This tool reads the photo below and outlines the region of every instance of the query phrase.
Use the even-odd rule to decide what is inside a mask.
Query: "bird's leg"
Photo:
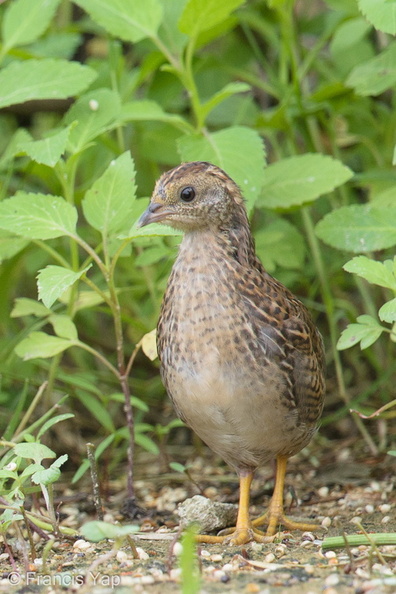
[[[236,527],[226,530],[226,534],[217,536],[205,535],[196,535],[196,541],[203,543],[221,543],[235,545],[241,545],[252,541],[263,542],[267,542],[268,538],[258,530],[253,528],[249,515],[250,491],[251,484],[254,472],[245,471],[240,473],[239,479],[240,483],[240,495]]]
[[[283,502],[284,485],[288,458],[285,456],[277,456],[277,466],[275,484],[273,495],[268,509],[266,513],[252,521],[252,525],[255,527],[263,524],[267,524],[266,536],[273,536],[278,530],[281,525],[288,530],[293,530],[312,531],[321,528],[319,525],[293,521],[286,517],[284,513]]]

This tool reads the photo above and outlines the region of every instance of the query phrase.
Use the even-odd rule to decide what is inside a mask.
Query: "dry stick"
[[[98,479],[97,468],[95,457],[95,446],[91,443],[87,443],[86,445],[88,460],[89,460],[91,477],[93,488],[93,500],[96,512],[99,520],[103,520],[104,514],[100,493],[99,483]]]

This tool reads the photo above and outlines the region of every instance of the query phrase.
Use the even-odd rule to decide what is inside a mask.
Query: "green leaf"
[[[22,458],[32,459],[39,464],[43,459],[54,458],[56,457],[56,454],[49,448],[43,444],[37,443],[19,443],[14,446],[14,451],[16,455]]]
[[[70,413],[63,413],[65,414],[61,414],[54,416],[56,417],[51,418],[43,424],[37,435],[37,439],[41,439],[39,438],[47,432],[52,426],[64,420],[66,420],[70,418],[74,418],[74,414]]]
[[[115,427],[111,416],[108,411],[103,405],[97,398],[86,392],[81,390],[77,390],[78,397],[81,402],[88,410],[91,414],[109,433],[113,433],[115,431]]]
[[[337,344],[337,350],[343,350],[349,348],[360,342],[360,347],[362,350],[372,345],[380,336],[384,330],[375,319],[368,315],[362,315],[357,318],[357,324],[351,324],[343,331]]]
[[[218,105],[226,99],[238,93],[248,92],[252,88],[248,84],[240,82],[233,82],[229,83],[218,92],[213,95],[210,99],[203,104],[202,109],[202,116],[206,118],[207,115]]]
[[[102,521],[91,521],[83,525],[80,530],[81,535],[86,539],[93,542],[98,542],[105,539],[113,539],[121,538],[127,535],[135,533],[139,530],[139,526],[135,525],[117,525]]]
[[[302,235],[292,224],[284,219],[278,219],[261,228],[255,233],[256,247],[257,252],[264,266],[268,272],[273,272],[277,266],[289,269],[303,269],[306,252],[306,246]]]
[[[209,161],[222,168],[239,185],[247,203],[247,207],[250,212],[261,191],[265,162],[265,153],[262,139],[256,131],[242,126],[236,126],[202,136],[182,136],[178,142],[178,149],[183,161]]]
[[[82,205],[84,214],[90,225],[101,232],[105,239],[112,234],[125,232],[129,229],[133,215],[133,204],[136,197],[135,170],[133,161],[128,150],[112,162],[102,176],[97,179],[93,185],[86,193]]]
[[[58,337],[73,340],[77,340],[78,338],[77,329],[74,323],[69,316],[65,315],[51,315],[48,320],[54,328],[54,332]]]
[[[357,18],[352,18],[342,23],[337,28],[331,42],[330,48],[333,55],[338,55],[342,56],[343,53],[347,51],[353,51],[355,45],[360,42],[371,28],[369,23],[362,17],[355,17]]]
[[[198,34],[211,28],[225,20],[235,9],[243,4],[245,0],[189,0],[186,5],[179,22],[179,30],[192,38],[196,38]]]
[[[57,299],[63,295],[65,291],[86,273],[92,265],[88,266],[79,272],[75,272],[69,269],[59,266],[53,265],[49,265],[45,268],[40,270],[37,277],[38,293],[39,299],[41,299],[46,307],[50,308]]]
[[[343,266],[344,270],[358,275],[370,282],[396,291],[396,279],[390,267],[381,262],[376,261],[364,256],[357,256],[348,262]]]
[[[53,483],[58,480],[61,474],[59,467],[65,463],[68,459],[68,455],[64,454],[54,461],[49,468],[37,471],[32,476],[32,481],[37,484],[42,484],[47,485]]]
[[[169,465],[170,468],[176,472],[184,474],[186,470],[186,468],[183,464],[176,462],[170,462]]]
[[[124,104],[121,109],[120,120],[124,123],[131,121],[158,121],[172,124],[181,129],[187,131],[191,130],[190,124],[180,116],[175,114],[170,114],[164,111],[158,103],[154,101],[145,99],[146,100],[141,100],[131,101]]]
[[[135,443],[147,451],[155,455],[159,455],[159,449],[155,442],[149,437],[148,436],[141,433],[136,433],[135,436]]]
[[[0,71],[0,87],[1,91],[0,102],[0,108],[36,99],[59,99],[71,97],[88,87],[92,81],[96,78],[97,74],[93,69],[75,62],[48,59],[36,60],[32,59],[22,62],[13,62]]]
[[[258,204],[267,208],[286,208],[303,204],[316,199],[320,196],[331,191],[351,178],[353,174],[351,170],[340,162],[328,156],[320,154],[306,154],[284,159],[267,167],[264,176],[264,184],[261,197]]]
[[[97,89],[80,97],[72,106],[66,114],[64,118],[64,125],[70,125],[75,123],[70,132],[67,147],[70,152],[77,153],[84,149],[93,139],[116,126],[117,120],[120,113],[121,103],[119,95],[114,91],[107,89]]]
[[[380,320],[388,323],[392,323],[396,322],[396,298],[393,299],[385,303],[380,309],[378,313]]]
[[[389,248],[396,244],[396,208],[379,208],[369,205],[353,205],[342,207],[327,214],[316,226],[316,233],[318,237],[328,244],[338,249],[361,253]]]
[[[385,33],[388,33],[392,35],[396,35],[396,3],[392,0],[358,0],[358,7],[370,23],[377,29]]]
[[[16,346],[15,351],[17,355],[26,360],[37,358],[48,358],[60,353],[73,346],[75,343],[69,340],[49,335],[43,332],[32,332],[28,337],[24,339]]]
[[[136,220],[132,227],[129,231],[125,236],[121,235],[120,237],[127,239],[133,239],[141,237],[149,237],[172,236],[180,236],[184,234],[182,232],[160,224],[154,223],[142,228],[136,229]]]
[[[386,49],[376,56],[368,61],[353,68],[345,83],[348,86],[353,88],[358,95],[367,96],[369,95],[376,96],[395,85],[396,81],[396,43],[392,42]]]
[[[65,152],[70,132],[71,126],[66,127],[58,131],[52,131],[51,135],[41,140],[32,141],[32,140],[20,143],[19,146],[20,150],[27,154],[30,158],[38,163],[47,165],[51,167],[55,166],[64,152]]]
[[[77,215],[77,210],[62,198],[57,196],[19,192],[13,197],[5,200],[0,203],[0,228],[9,231],[26,238],[43,240],[55,238],[65,235],[74,236],[76,231]]]
[[[15,0],[7,5],[2,23],[3,52],[5,53],[14,47],[28,44],[34,41],[46,30],[52,19],[59,4],[60,0]]]
[[[0,230],[0,263],[7,259],[9,259],[24,249],[29,242],[27,240],[16,237],[7,232]]]
[[[39,317],[43,317],[48,316],[51,312],[43,305],[35,300],[27,298],[17,298],[15,301],[14,307],[10,315],[15,318],[29,315],[33,315]]]
[[[147,37],[155,37],[162,19],[162,6],[159,0],[74,0],[75,3],[88,12],[92,19],[114,36],[135,43]]]

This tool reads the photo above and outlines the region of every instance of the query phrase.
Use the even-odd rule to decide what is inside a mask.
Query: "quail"
[[[307,445],[316,430],[323,406],[324,384],[324,355],[322,339],[305,306],[284,286],[266,271],[257,256],[241,189],[222,169],[208,162],[187,162],[163,174],[157,182],[149,206],[139,220],[139,227],[158,222],[185,232],[169,279],[161,309],[157,330],[157,344],[163,382],[179,417],[216,453],[224,459],[239,475],[240,495],[236,526],[226,535],[197,535],[200,542],[242,544],[252,541],[265,542],[282,526],[287,529],[314,530],[315,525],[293,521],[283,514],[283,494],[287,460]],[[255,470],[272,459],[276,459],[276,477],[273,495],[267,513],[252,522],[249,515],[250,489]],[[260,524],[267,524],[266,533],[256,528]]]

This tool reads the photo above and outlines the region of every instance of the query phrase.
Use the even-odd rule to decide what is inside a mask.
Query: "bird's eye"
[[[195,191],[193,187],[186,187],[182,189],[180,193],[180,197],[183,202],[191,202],[195,197]]]

